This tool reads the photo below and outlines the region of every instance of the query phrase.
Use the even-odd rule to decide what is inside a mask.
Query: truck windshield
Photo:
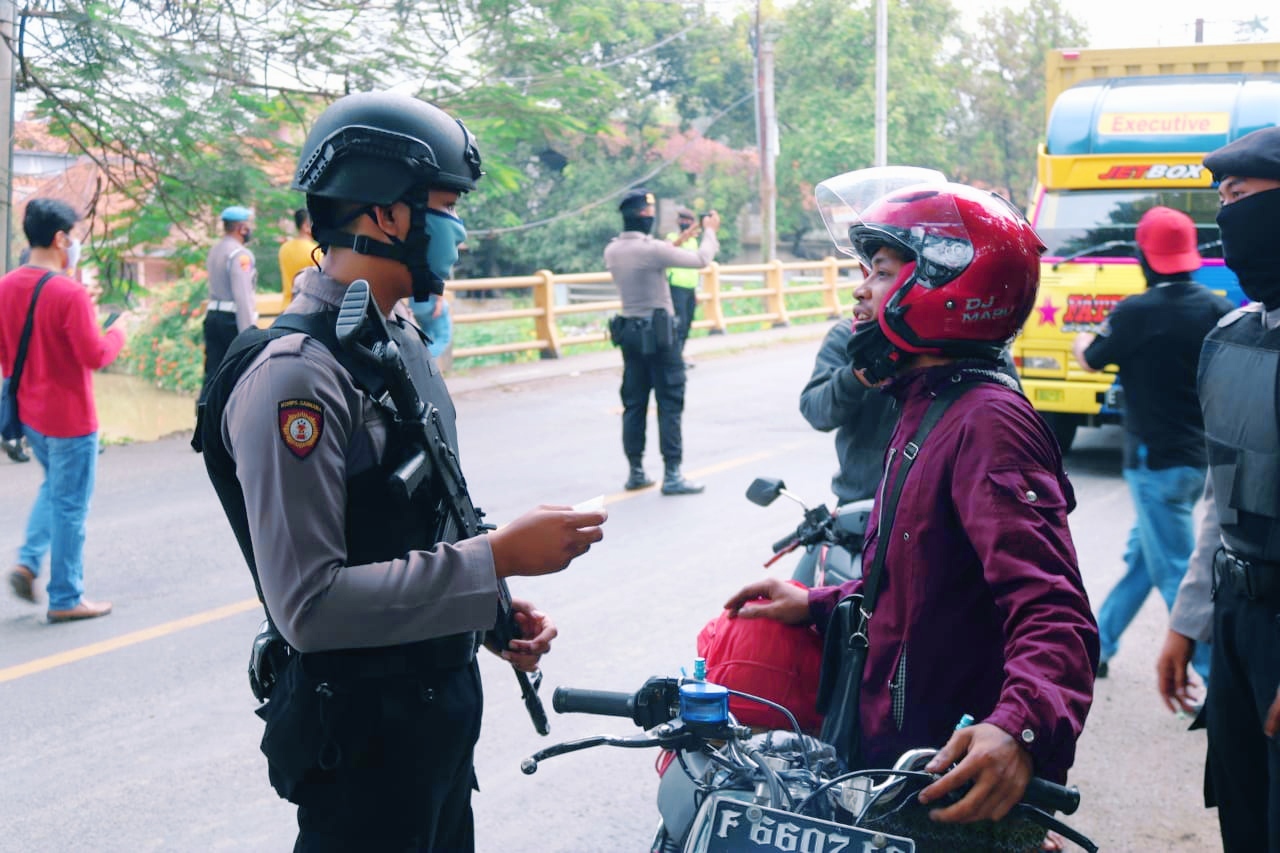
[[[1046,191],[1039,207],[1034,225],[1047,249],[1044,256],[1061,258],[1082,252],[1091,257],[1133,257],[1133,249],[1123,246],[1101,247],[1110,241],[1134,241],[1137,222],[1146,211],[1155,206],[1165,206],[1188,213],[1197,224],[1197,235],[1203,258],[1218,258],[1222,256],[1216,219],[1219,203],[1217,192],[1211,188],[1175,189],[1152,189]],[[1100,247],[1096,252],[1087,251],[1094,246]]]

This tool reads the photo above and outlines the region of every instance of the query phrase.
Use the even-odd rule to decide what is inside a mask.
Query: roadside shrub
[[[185,278],[150,296],[146,308],[131,330],[125,349],[117,363],[127,372],[145,379],[166,390],[195,393],[200,390],[203,379],[203,315],[200,308],[207,295],[207,286],[204,281]]]

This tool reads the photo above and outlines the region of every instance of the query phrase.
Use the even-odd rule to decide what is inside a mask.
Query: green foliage
[[[152,298],[141,320],[130,333],[126,346],[116,363],[128,372],[154,382],[157,387],[167,390],[192,393],[200,391],[203,379],[203,313],[199,310],[207,294],[207,284],[202,280],[183,279],[166,288],[165,292]]]
[[[1083,44],[1087,31],[1060,0],[1045,0],[1016,11],[1006,7],[985,13],[978,24],[985,37],[973,41],[960,59],[957,87],[960,97],[955,106],[953,144],[965,157],[958,158],[959,180],[980,180],[1008,190],[1012,200],[1024,207],[1028,204],[1031,182],[1034,177],[1037,142],[1043,137],[1046,111],[1044,84],[1045,57],[1051,48]]]
[[[109,296],[133,288],[124,259],[138,252],[163,252],[180,265],[202,265],[221,206],[244,203],[258,212],[253,245],[262,289],[277,289],[276,247],[293,230],[288,215],[302,200],[288,189],[300,142],[317,111],[345,92],[389,87],[433,101],[466,121],[479,137],[487,177],[459,209],[471,228],[471,251],[458,274],[493,275],[599,270],[602,247],[618,229],[617,196],[641,182],[663,198],[723,213],[723,258],[740,250],[733,225],[757,197],[755,110],[755,20],[745,13],[730,21],[711,15],[704,4],[655,3],[648,0],[441,0],[423,4],[396,0],[44,0],[26,12],[18,85],[35,96],[51,130],[101,167],[87,261],[96,264]],[[960,178],[1010,187],[1023,200],[1043,119],[1041,69],[1046,48],[1085,40],[1060,0],[988,12],[976,37],[961,33],[950,0],[893,0],[889,5],[889,162],[936,166]],[[778,231],[795,239],[817,226],[811,187],[827,176],[872,164],[873,155],[875,4],[872,0],[798,0],[778,10],[764,2],[762,25],[775,44],[780,154],[777,166]]]

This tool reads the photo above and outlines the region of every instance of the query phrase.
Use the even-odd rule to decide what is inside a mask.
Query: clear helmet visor
[[[889,166],[855,170],[826,179],[815,188],[815,200],[820,214],[830,236],[838,251],[867,263],[868,259],[862,258],[850,235],[851,227],[862,224],[861,214],[888,193],[901,188],[919,184],[945,184],[947,178],[939,171],[920,167],[902,166]]]

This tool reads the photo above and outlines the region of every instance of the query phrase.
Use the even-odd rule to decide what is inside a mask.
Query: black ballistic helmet
[[[437,107],[407,95],[385,92],[348,94],[333,103],[320,116],[305,140],[292,187],[312,197],[366,203],[382,206],[401,200],[424,200],[426,189],[445,189],[464,193],[475,189],[477,179],[482,175],[480,155],[473,136],[463,124]]]

